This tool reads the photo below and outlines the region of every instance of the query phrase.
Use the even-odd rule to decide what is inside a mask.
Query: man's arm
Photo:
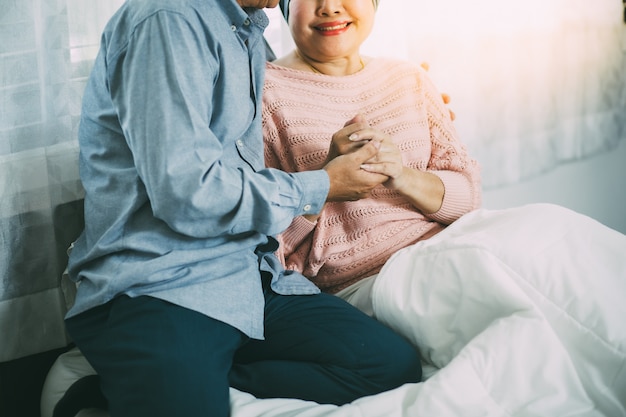
[[[273,169],[252,170],[243,159],[237,159],[236,131],[229,139],[218,137],[211,128],[212,118],[229,117],[227,124],[238,130],[241,124],[249,123],[254,108],[245,106],[255,103],[245,101],[225,115],[226,110],[213,108],[214,82],[218,76],[224,56],[213,56],[198,39],[198,30],[181,15],[163,11],[145,19],[135,31],[126,55],[119,60],[118,67],[109,70],[112,97],[119,111],[119,117],[139,176],[142,181],[154,215],[178,233],[200,238],[230,234],[257,232],[270,235],[282,232],[296,215],[319,212],[326,199],[338,200],[359,198],[381,181],[381,177],[363,172],[359,167],[362,162],[359,158],[368,158],[368,151],[345,158],[347,165],[337,163],[325,170],[291,174]],[[248,61],[242,63],[244,81],[249,73]],[[249,97],[249,88],[240,87],[244,90],[237,97]],[[257,143],[243,144],[251,147]],[[260,137],[258,146],[263,146]]]

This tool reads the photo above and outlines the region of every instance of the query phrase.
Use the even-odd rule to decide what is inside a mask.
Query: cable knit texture
[[[357,114],[363,114],[370,124],[390,135],[401,151],[404,165],[419,170],[427,170],[439,176],[445,187],[444,200],[439,212],[424,216],[401,195],[382,186],[376,187],[370,198],[353,202],[327,203],[317,222],[311,222],[302,217],[296,218],[288,229],[279,236],[281,246],[278,255],[288,269],[300,271],[325,291],[334,293],[361,279],[378,272],[389,257],[399,249],[433,235],[464,214],[479,207],[481,202],[480,170],[477,163],[469,157],[457,134],[441,95],[421,68],[406,62],[387,59],[374,59],[362,70],[352,75],[339,77],[294,70],[268,63],[263,98],[263,116],[266,162],[268,166],[294,172],[321,168],[326,158],[332,135]]]

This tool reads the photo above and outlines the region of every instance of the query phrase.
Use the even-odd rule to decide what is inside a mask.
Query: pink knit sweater
[[[424,216],[398,193],[379,186],[372,193],[371,198],[353,202],[327,203],[316,223],[299,216],[279,238],[282,244],[278,254],[288,269],[298,270],[308,277],[324,291],[334,293],[361,279],[378,272],[389,257],[399,249],[433,235],[464,214],[479,207],[481,200],[479,166],[468,155],[457,134],[441,96],[422,69],[405,62],[386,59],[374,59],[362,70],[350,76],[339,77],[300,71],[268,63],[263,98],[263,116],[266,165],[291,172],[322,168],[332,135],[358,113],[363,114],[371,125],[389,134],[402,152],[404,165],[419,170],[427,170],[439,176],[445,187],[444,200],[439,212]]]

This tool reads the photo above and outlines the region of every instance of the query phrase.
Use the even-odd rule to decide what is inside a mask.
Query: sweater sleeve
[[[306,267],[307,259],[311,248],[313,237],[313,233],[317,223],[308,220],[302,216],[295,217],[290,226],[282,233],[278,237],[280,245],[276,253],[279,259],[286,269],[293,270],[303,273]]]
[[[438,211],[427,216],[429,218],[443,224],[450,224],[463,215],[480,207],[482,199],[482,194],[480,174],[480,167],[477,162],[468,155],[465,145],[459,140],[458,135],[447,108],[439,92],[424,71],[420,69],[429,127],[431,146],[431,156],[426,169],[440,178],[443,183],[445,192],[442,204]]]

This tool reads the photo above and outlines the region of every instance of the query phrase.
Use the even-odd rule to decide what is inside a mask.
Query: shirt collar
[[[266,14],[262,9],[252,8],[247,7],[243,9],[235,0],[227,1],[221,0],[221,5],[224,9],[226,14],[230,20],[230,23],[238,29],[245,28],[254,25],[259,27],[263,32],[269,23],[269,19]]]

